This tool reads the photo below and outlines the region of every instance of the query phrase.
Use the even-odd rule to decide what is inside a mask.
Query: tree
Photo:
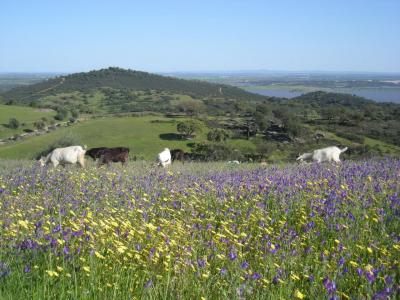
[[[189,115],[194,116],[192,115],[197,115],[201,112],[205,110],[205,106],[203,102],[200,100],[180,100],[175,106],[178,111],[183,112]]]
[[[199,122],[194,120],[190,120],[186,121],[183,121],[178,123],[177,126],[177,131],[183,135],[185,137],[192,137],[195,132],[200,130],[201,128],[201,126]]]
[[[34,122],[34,127],[38,129],[38,130],[42,130],[46,128],[46,125],[44,121],[43,120],[39,120],[39,121]]]
[[[20,122],[15,118],[11,118],[9,121],[8,126],[9,128],[14,129],[18,129],[20,126]]]
[[[210,131],[209,132],[207,135],[207,139],[210,141],[218,142],[225,141],[229,136],[229,135],[225,130],[221,129],[214,129]]]
[[[79,111],[77,110],[72,110],[71,113],[72,118],[77,119],[78,119],[79,115]]]
[[[57,111],[57,113],[55,117],[53,117],[57,120],[61,120],[60,121],[65,119],[67,117],[68,113],[68,111],[67,110],[62,108],[58,108]]]

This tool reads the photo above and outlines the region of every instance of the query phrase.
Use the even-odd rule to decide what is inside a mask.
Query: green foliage
[[[364,143],[365,139],[364,137],[356,134],[354,134],[350,132],[343,132],[340,131],[336,132],[336,135],[340,137],[344,138],[357,143],[362,144]]]
[[[210,131],[209,131],[207,135],[207,137],[208,141],[217,142],[221,142],[226,140],[229,136],[228,132],[226,130],[220,129],[214,129]]]
[[[76,119],[79,118],[79,111],[77,110],[72,110],[71,113],[72,118]]]
[[[39,121],[34,122],[34,127],[39,130],[42,130],[46,128],[46,124],[43,120],[39,120]]]
[[[201,124],[199,121],[195,120],[186,120],[188,121],[183,121],[178,123],[177,126],[177,131],[183,135],[183,136],[188,138],[193,136],[195,132],[201,130]]]
[[[55,117],[53,117],[57,120],[61,121],[65,119],[68,115],[68,111],[66,109],[62,108],[58,108],[57,111],[57,113]]]
[[[232,98],[240,100],[264,100],[266,97],[247,92],[242,89],[228,85],[214,84],[206,82],[193,80],[187,80],[130,70],[126,70],[119,68],[110,68],[84,73],[76,73],[71,75],[58,77],[28,86],[21,86],[13,89],[3,94],[5,101],[16,101],[16,103],[28,105],[35,100],[39,100],[45,96],[63,93],[68,93],[72,91],[78,91],[87,93],[94,90],[106,87],[119,90],[134,90],[138,91],[149,90],[159,90],[188,95],[192,95],[197,98],[210,97],[217,97]]]
[[[18,129],[20,126],[20,122],[15,118],[11,118],[8,123],[8,128],[13,129]]]
[[[203,161],[210,161],[231,160],[237,160],[241,161],[244,157],[241,151],[225,143],[196,143],[192,151],[195,157]]]
[[[260,154],[261,154],[265,157],[269,157],[276,149],[276,145],[273,143],[266,141],[262,139],[256,139],[255,143],[256,145],[256,151]]]
[[[196,100],[189,99],[185,100],[181,100],[175,104],[175,108],[179,111],[191,116],[196,115],[197,115],[205,110],[205,106],[203,102],[199,100]]]

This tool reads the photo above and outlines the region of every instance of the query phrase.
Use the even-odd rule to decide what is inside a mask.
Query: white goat
[[[43,166],[52,163],[55,168],[60,164],[62,165],[69,164],[74,164],[78,163],[82,167],[84,167],[84,158],[86,150],[80,146],[69,146],[71,147],[59,148],[55,149],[49,154],[44,158],[43,156],[40,160],[40,164]]]
[[[158,165],[162,165],[165,169],[166,166],[171,164],[171,154],[169,149],[167,148],[166,148],[161,152],[157,155]]]
[[[315,162],[319,163],[327,161],[328,162],[333,161],[339,163],[340,163],[340,157],[339,159],[340,154],[348,150],[347,146],[346,148],[341,149],[335,146],[331,146],[326,148],[314,150],[313,152],[309,153],[305,153],[301,155],[297,158],[298,161],[311,160],[315,161]]]

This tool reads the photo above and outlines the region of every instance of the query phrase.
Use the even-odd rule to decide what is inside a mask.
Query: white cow
[[[339,148],[335,146],[331,146],[326,148],[314,150],[313,152],[309,153],[305,153],[301,155],[297,158],[298,161],[311,160],[312,160],[318,163],[325,162],[325,161],[329,162],[333,161],[339,163],[340,163],[340,159],[339,157],[341,153],[345,152],[348,148],[346,147],[342,149]]]
[[[40,160],[40,164],[43,166],[52,163],[55,168],[60,164],[64,166],[66,164],[74,164],[79,163],[80,167],[84,167],[84,158],[86,150],[85,151],[86,147],[76,146],[69,146],[71,147],[59,148],[55,149],[49,154],[44,158],[43,156]]]
[[[237,160],[232,160],[234,161],[228,161],[228,164],[235,164],[239,165],[241,163]]]
[[[157,155],[158,165],[162,165],[165,169],[166,166],[171,164],[171,154],[169,149],[167,148],[166,148],[161,152]]]

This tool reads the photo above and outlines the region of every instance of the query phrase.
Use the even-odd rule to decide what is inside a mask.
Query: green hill
[[[97,90],[106,88],[114,90],[145,91],[161,91],[176,94],[189,95],[195,98],[222,98],[240,100],[264,100],[268,98],[263,96],[250,93],[236,87],[220,84],[216,84],[195,80],[187,80],[164,76],[143,72],[111,67],[113,68],[104,69],[82,73],[77,73],[66,76],[61,76],[28,86],[21,86],[13,89],[2,94],[3,101],[7,103],[27,105],[38,105],[46,97],[77,92],[81,94],[87,94]]]

